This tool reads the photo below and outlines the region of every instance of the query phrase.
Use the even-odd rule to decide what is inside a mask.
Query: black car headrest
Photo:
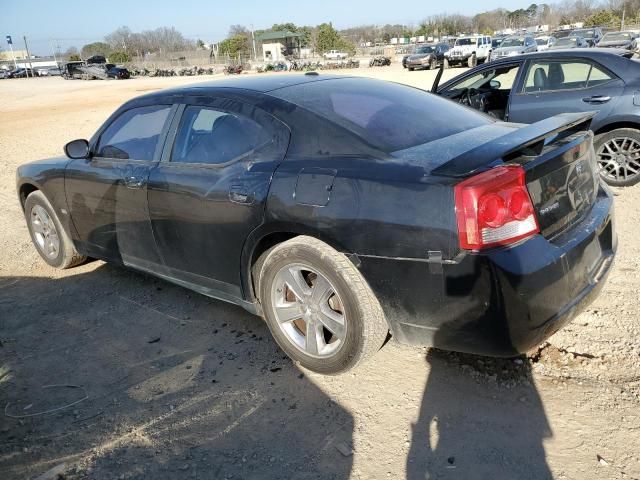
[[[547,85],[547,76],[545,70],[541,67],[537,67],[534,73],[534,85],[537,89],[541,90],[546,89]]]

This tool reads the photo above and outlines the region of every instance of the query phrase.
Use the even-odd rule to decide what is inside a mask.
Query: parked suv
[[[602,30],[598,27],[592,27],[594,28],[580,29],[573,30],[570,34],[570,36],[582,37],[588,44],[591,47],[595,46],[599,42],[603,36]]]
[[[474,67],[480,62],[486,61],[489,57],[492,48],[491,41],[491,37],[480,35],[458,37],[452,49],[445,53],[445,58],[449,66],[463,66]]]
[[[504,39],[499,48],[497,48],[491,52],[490,57],[492,60],[508,56],[512,56],[520,54],[535,52],[539,49],[533,36],[526,36],[514,35],[516,36],[511,36]]]

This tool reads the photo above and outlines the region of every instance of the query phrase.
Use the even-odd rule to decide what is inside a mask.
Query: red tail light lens
[[[455,201],[460,247],[464,249],[476,250],[493,246],[510,244],[539,232],[539,228],[532,202],[526,187],[524,169],[519,166],[500,166],[472,177],[461,182],[455,187]]]

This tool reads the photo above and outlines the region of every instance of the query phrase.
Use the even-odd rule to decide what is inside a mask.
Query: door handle
[[[124,179],[125,186],[128,188],[133,189],[138,189],[143,187],[145,183],[145,177],[131,176],[126,176]]]
[[[611,96],[597,95],[596,96],[586,97],[581,100],[586,103],[596,104],[600,104],[605,103],[611,100]]]

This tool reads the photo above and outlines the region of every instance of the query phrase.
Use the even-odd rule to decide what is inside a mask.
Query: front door
[[[250,232],[262,223],[266,198],[272,174],[285,155],[289,138],[289,130],[272,116],[253,106],[222,98],[200,98],[181,105],[173,125],[162,160],[151,172],[149,180],[148,201],[154,236],[166,269],[166,275],[208,295],[223,299],[241,299],[240,260],[244,241]]]
[[[82,245],[81,249],[91,256],[121,262],[127,265],[146,269],[161,263],[153,237],[147,206],[147,182],[150,169],[159,162],[162,146],[172,109],[171,105],[155,105],[128,109],[112,120],[101,132],[89,159],[74,160],[68,164],[65,174],[65,188],[72,221]]]
[[[612,73],[596,63],[582,59],[552,60],[551,59],[529,60],[523,86],[516,92],[512,92],[511,99],[509,120],[513,122],[533,123],[560,113],[598,111],[593,123],[596,125],[610,114],[624,89],[624,83]]]

